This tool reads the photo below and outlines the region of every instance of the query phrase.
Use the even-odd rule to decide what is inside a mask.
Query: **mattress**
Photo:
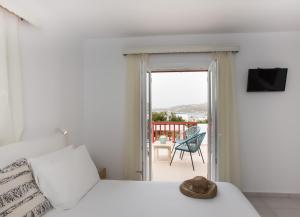
[[[192,217],[259,217],[258,213],[239,190],[231,184],[227,183],[218,183],[218,195],[213,199],[192,199],[181,194],[179,190],[179,183],[151,182],[121,181],[101,180],[98,184],[93,187],[90,192],[86,194],[84,198],[72,209],[63,211],[57,210],[52,210],[44,216],[47,217],[120,217],[124,216],[133,217],[181,217],[185,216]]]

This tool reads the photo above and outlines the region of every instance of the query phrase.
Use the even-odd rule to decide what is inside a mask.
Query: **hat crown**
[[[209,184],[208,180],[205,177],[199,176],[196,177],[191,180],[192,187],[192,191],[196,192],[197,193],[206,193],[209,189]]]

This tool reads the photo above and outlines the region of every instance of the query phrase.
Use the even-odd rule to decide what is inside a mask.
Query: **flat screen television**
[[[248,74],[248,78],[247,91],[250,92],[271,91],[284,91],[285,89],[287,73],[288,69],[286,68],[272,68],[266,69],[268,68],[261,69],[263,68],[259,68],[257,69],[249,69]]]

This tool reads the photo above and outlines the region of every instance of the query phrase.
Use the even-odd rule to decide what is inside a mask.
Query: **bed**
[[[195,217],[259,217],[256,211],[240,191],[234,185],[227,183],[218,183],[218,194],[216,198],[206,200],[192,199],[181,194],[178,188],[179,183],[151,182],[125,181],[101,180],[79,203],[74,209],[63,211],[53,210],[46,214],[45,217],[80,217],[84,216],[93,217],[118,217],[122,216],[139,217],[182,217],[184,216]]]
[[[215,198],[206,200],[189,198],[180,193],[179,188],[180,183],[155,182],[104,180],[100,180],[82,198],[73,209],[65,210],[54,209],[46,213],[45,217],[80,217],[84,216],[91,217],[119,217],[123,216],[138,217],[180,217],[184,216],[195,217],[259,217],[259,215],[243,194],[232,184],[219,182],[218,184],[218,194]],[[44,154],[50,152],[65,146],[65,141],[63,137],[57,135],[54,137],[28,142],[22,142],[18,144],[10,145],[0,148],[0,166],[10,161],[20,157],[32,157]]]

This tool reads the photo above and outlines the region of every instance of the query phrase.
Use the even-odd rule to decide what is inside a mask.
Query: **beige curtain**
[[[24,127],[23,120],[23,116],[22,79],[20,67],[18,28],[19,26],[19,22],[18,18],[12,15],[0,8],[0,146],[19,141],[22,137]]]
[[[219,180],[233,183],[238,187],[240,187],[240,155],[238,129],[236,97],[235,76],[235,68],[234,63],[233,56],[232,52],[218,52],[213,55],[218,65],[218,109],[217,107],[218,114],[217,118],[218,140],[218,149],[219,159],[218,163],[219,167]]]
[[[140,84],[141,74],[143,67],[143,63],[144,55],[127,55],[126,59],[127,59],[126,89],[126,95],[125,104],[126,108],[125,119],[125,145],[124,143],[125,151],[124,174],[124,178],[130,180],[141,180],[141,173],[137,172],[142,170],[141,147],[141,135],[142,131],[141,126],[141,88]]]

